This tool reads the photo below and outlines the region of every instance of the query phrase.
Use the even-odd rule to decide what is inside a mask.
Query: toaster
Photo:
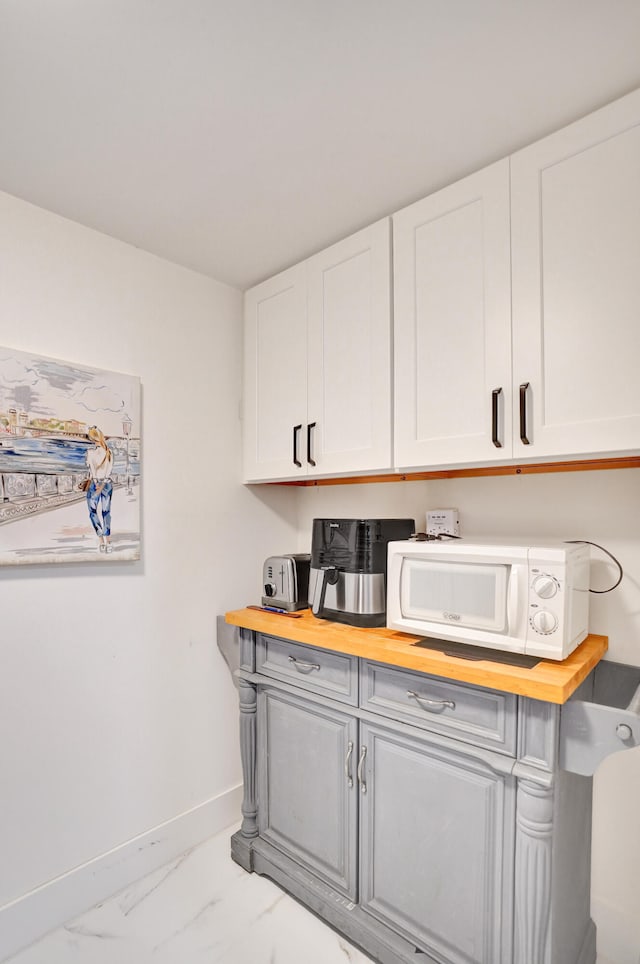
[[[263,588],[262,605],[292,611],[308,608],[308,594],[310,563],[310,554],[289,554],[269,557],[264,561],[263,572]]]

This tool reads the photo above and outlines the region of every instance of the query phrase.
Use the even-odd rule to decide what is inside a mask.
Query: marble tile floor
[[[5,964],[302,964],[367,964],[371,960],[264,877],[246,873],[229,858],[229,840],[236,827],[231,827],[132,885],[10,958]]]
[[[267,879],[243,871],[229,857],[229,839],[238,826],[232,826],[93,908],[7,960],[4,964],[303,964],[370,964],[371,960]],[[610,959],[599,956],[597,964],[614,964]]]

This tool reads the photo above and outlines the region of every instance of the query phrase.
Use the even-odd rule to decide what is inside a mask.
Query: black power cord
[[[602,594],[613,591],[621,582],[624,574],[622,566],[618,559],[609,551],[597,543],[586,540],[564,540],[568,543],[575,544],[585,544],[596,547],[606,554],[615,564],[618,568],[619,574],[617,581],[609,588],[603,590],[589,589],[589,592],[593,593]]]
[[[610,588],[602,590],[589,589],[589,592],[596,594],[604,594],[613,591],[621,582],[624,574],[622,566],[618,559],[608,550],[596,543],[588,540],[564,540],[569,544],[586,544],[599,549],[603,552],[614,562],[618,569],[619,573],[618,579]],[[410,541],[424,542],[425,541],[439,541],[447,539],[458,539],[462,537],[451,534],[438,534],[436,535],[420,532],[412,534]]]
[[[410,536],[409,541],[423,542],[426,541],[441,541],[449,539],[459,539],[463,537],[446,533],[435,534],[420,532],[414,533]]]

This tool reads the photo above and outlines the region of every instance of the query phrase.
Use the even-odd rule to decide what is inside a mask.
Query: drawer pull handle
[[[418,694],[412,691],[407,691],[407,696],[410,698],[415,699],[421,707],[431,712],[436,712],[440,711],[446,707],[455,710],[456,705],[454,701],[448,700],[434,700],[419,696]]]
[[[361,751],[357,769],[357,779],[360,784],[361,792],[365,795],[367,791],[367,787],[365,779],[363,777],[363,769],[367,750],[367,746],[361,746]]]
[[[353,753],[354,745],[353,741],[348,741],[348,747],[344,767],[345,771],[345,775],[347,779],[347,785],[350,790],[353,786],[353,778],[351,772],[351,758]]]
[[[288,659],[294,666],[297,671],[304,674],[307,674],[314,670],[320,671],[321,667],[319,664],[300,660],[295,657],[290,655]]]

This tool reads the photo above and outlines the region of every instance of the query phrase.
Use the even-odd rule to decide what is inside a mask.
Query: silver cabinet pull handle
[[[348,741],[348,747],[344,767],[345,771],[345,775],[347,779],[347,784],[350,790],[353,786],[353,779],[351,773],[351,766],[350,768],[352,753],[353,753],[354,745],[353,741]]]
[[[357,769],[357,778],[361,788],[361,793],[366,794],[367,790],[367,786],[365,781],[363,777],[363,771],[364,763],[367,751],[367,746],[361,746],[361,751]]]
[[[446,707],[455,710],[456,705],[454,701],[446,700],[434,700],[419,696],[418,694],[412,691],[407,691],[407,696],[410,698],[415,699],[421,707],[431,712],[436,712],[441,710]]]
[[[294,666],[297,671],[304,674],[307,674],[314,670],[320,671],[321,667],[319,664],[300,660],[295,657],[290,655],[288,659]]]

